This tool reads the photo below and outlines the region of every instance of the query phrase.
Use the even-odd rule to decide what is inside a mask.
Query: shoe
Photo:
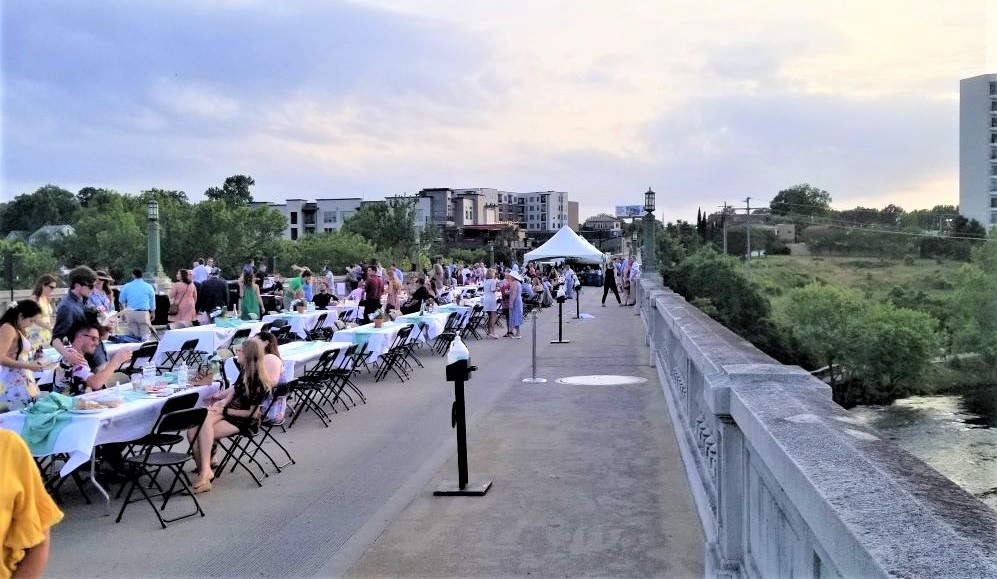
[[[486,334],[487,338],[494,339],[499,339],[499,337],[493,334]]]
[[[602,307],[606,307],[606,304],[604,303],[603,302]]]
[[[210,481],[202,484],[196,484],[191,487],[192,494],[201,494],[212,490],[212,484]]]
[[[514,339],[521,339],[521,335],[512,335],[514,336],[510,336]]]

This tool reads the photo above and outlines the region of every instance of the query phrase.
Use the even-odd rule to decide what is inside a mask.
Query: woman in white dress
[[[25,331],[34,324],[37,318],[42,312],[38,303],[30,300],[23,300],[8,309],[0,319],[0,408],[0,413],[6,409],[20,409],[39,394],[32,373],[43,369],[43,363],[34,360],[30,342]]]
[[[496,272],[494,268],[489,268],[485,273],[485,278],[483,284],[483,294],[481,302],[485,312],[488,314],[487,337],[494,339],[499,339],[495,333],[497,316],[498,304],[496,296],[497,288]]]

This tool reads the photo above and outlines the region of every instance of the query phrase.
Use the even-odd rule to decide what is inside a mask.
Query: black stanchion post
[[[433,494],[437,496],[483,496],[491,486],[491,481],[479,483],[468,484],[468,477],[465,410],[464,395],[464,382],[470,378],[470,373],[478,368],[470,365],[467,360],[459,360],[446,366],[446,380],[454,382],[455,396],[451,414],[452,425],[457,431],[458,459],[458,482],[444,481]]]
[[[575,319],[580,319],[580,299],[582,288],[581,284],[574,289],[576,289],[575,293],[576,293],[575,299],[576,303],[576,314]]]
[[[565,295],[558,295],[557,300],[559,305],[558,326],[558,340],[552,340],[551,344],[559,344],[570,343],[570,340],[563,340],[563,305],[567,298]]]

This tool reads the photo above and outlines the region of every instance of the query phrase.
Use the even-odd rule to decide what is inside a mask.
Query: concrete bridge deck
[[[633,308],[599,307],[595,288],[586,288],[581,304],[595,319],[573,320],[566,310],[564,332],[570,344],[550,345],[557,332],[556,308],[546,310],[539,322],[538,375],[552,381],[539,386],[520,382],[530,371],[530,322],[524,325],[524,339],[468,341],[473,363],[479,367],[468,386],[470,479],[490,479],[495,484],[484,498],[431,496],[439,481],[456,479],[455,439],[450,424],[451,384],[444,381],[442,360],[424,352],[425,367],[409,383],[360,381],[370,403],[335,416],[328,430],[309,415],[280,439],[288,443],[298,462],[257,489],[245,473],[225,474],[212,492],[202,496],[207,517],[177,522],[162,532],[146,504],[131,504],[121,525],[104,515],[101,506],[84,506],[70,489],[65,521],[54,529],[49,577],[187,577],[416,576],[421,577],[602,576],[701,577],[704,572],[704,540],[657,375],[649,366],[644,327]],[[552,383],[559,377],[590,374],[618,374],[647,378],[647,383],[623,386],[571,386]]]

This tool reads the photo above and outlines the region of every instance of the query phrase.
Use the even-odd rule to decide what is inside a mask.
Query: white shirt
[[[197,266],[193,269],[192,276],[193,282],[198,283],[203,282],[208,279],[209,275],[209,269],[204,265],[202,264]]]

